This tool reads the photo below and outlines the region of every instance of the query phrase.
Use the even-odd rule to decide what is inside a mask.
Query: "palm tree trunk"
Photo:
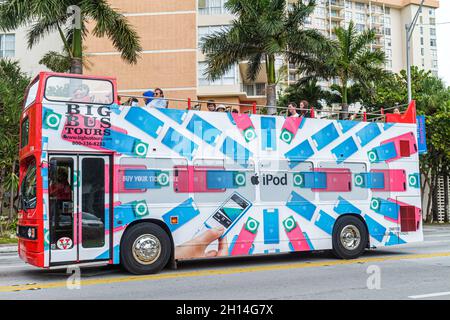
[[[342,80],[342,107],[339,119],[346,119],[348,116],[348,93],[347,80],[345,79]]]
[[[266,91],[267,107],[268,114],[271,115],[275,114],[277,110],[276,107],[276,85],[275,62],[275,57],[272,55],[268,55],[266,58],[266,64],[267,80],[268,82]]]
[[[83,72],[82,57],[82,38],[81,29],[74,29],[72,54],[71,67],[70,71],[74,74],[82,74]]]

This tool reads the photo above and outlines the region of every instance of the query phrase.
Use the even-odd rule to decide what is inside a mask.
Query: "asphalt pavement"
[[[113,266],[83,268],[79,270],[42,270],[25,264],[18,258],[15,247],[0,246],[0,299],[174,299],[228,300],[233,299],[352,299],[360,300],[373,299],[405,299],[409,300],[436,299],[450,300],[450,226],[425,226],[425,241],[421,243],[369,250],[358,260],[337,260],[328,252],[300,253],[281,254],[269,256],[193,261],[180,263],[177,270],[166,270],[156,275],[136,276],[128,274],[119,267]]]

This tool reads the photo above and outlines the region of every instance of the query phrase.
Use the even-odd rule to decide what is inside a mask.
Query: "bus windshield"
[[[47,79],[45,89],[45,98],[50,101],[63,102],[86,103],[110,105],[114,102],[113,97],[113,85],[109,80],[86,79],[56,76],[52,76]]]
[[[21,198],[20,205],[23,210],[32,209],[36,207],[36,163],[34,159],[29,163],[25,175],[22,181],[20,194]]]

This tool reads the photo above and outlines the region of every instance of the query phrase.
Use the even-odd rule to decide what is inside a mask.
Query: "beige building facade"
[[[86,73],[113,76],[117,77],[120,93],[141,95],[146,90],[158,87],[163,89],[166,97],[178,99],[212,99],[229,103],[264,103],[266,78],[263,71],[253,83],[245,82],[246,65],[245,61],[236,65],[217,81],[211,82],[204,75],[205,66],[204,57],[199,48],[202,37],[229,26],[233,18],[224,7],[225,0],[143,0],[110,0],[111,5],[124,13],[140,35],[143,49],[141,57],[136,65],[129,65],[122,61],[120,55],[112,46],[108,39],[100,39],[90,36],[86,41],[88,59],[93,65]],[[406,68],[405,24],[410,23],[421,0],[360,0],[356,1],[338,0],[316,0],[317,6],[306,27],[317,29],[329,37],[334,38],[333,28],[337,26],[346,26],[352,19],[359,31],[374,27],[378,37],[371,47],[383,49],[386,53],[386,69],[396,72]],[[412,64],[431,71],[437,75],[437,61],[435,11],[439,6],[439,2],[435,0],[426,0],[413,35],[411,45]],[[285,80],[288,84],[296,80],[295,68],[291,68]],[[285,62],[280,58],[276,63],[280,68]]]

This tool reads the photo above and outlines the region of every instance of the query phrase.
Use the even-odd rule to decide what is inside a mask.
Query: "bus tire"
[[[364,251],[368,242],[368,236],[365,224],[357,217],[350,215],[345,215],[336,221],[333,229],[332,242],[334,255],[341,259],[354,259],[359,257]]]
[[[171,255],[171,242],[169,236],[164,229],[157,225],[149,222],[134,224],[125,233],[121,245],[121,265],[129,272],[135,274],[148,274],[157,273],[163,269],[167,264]]]

